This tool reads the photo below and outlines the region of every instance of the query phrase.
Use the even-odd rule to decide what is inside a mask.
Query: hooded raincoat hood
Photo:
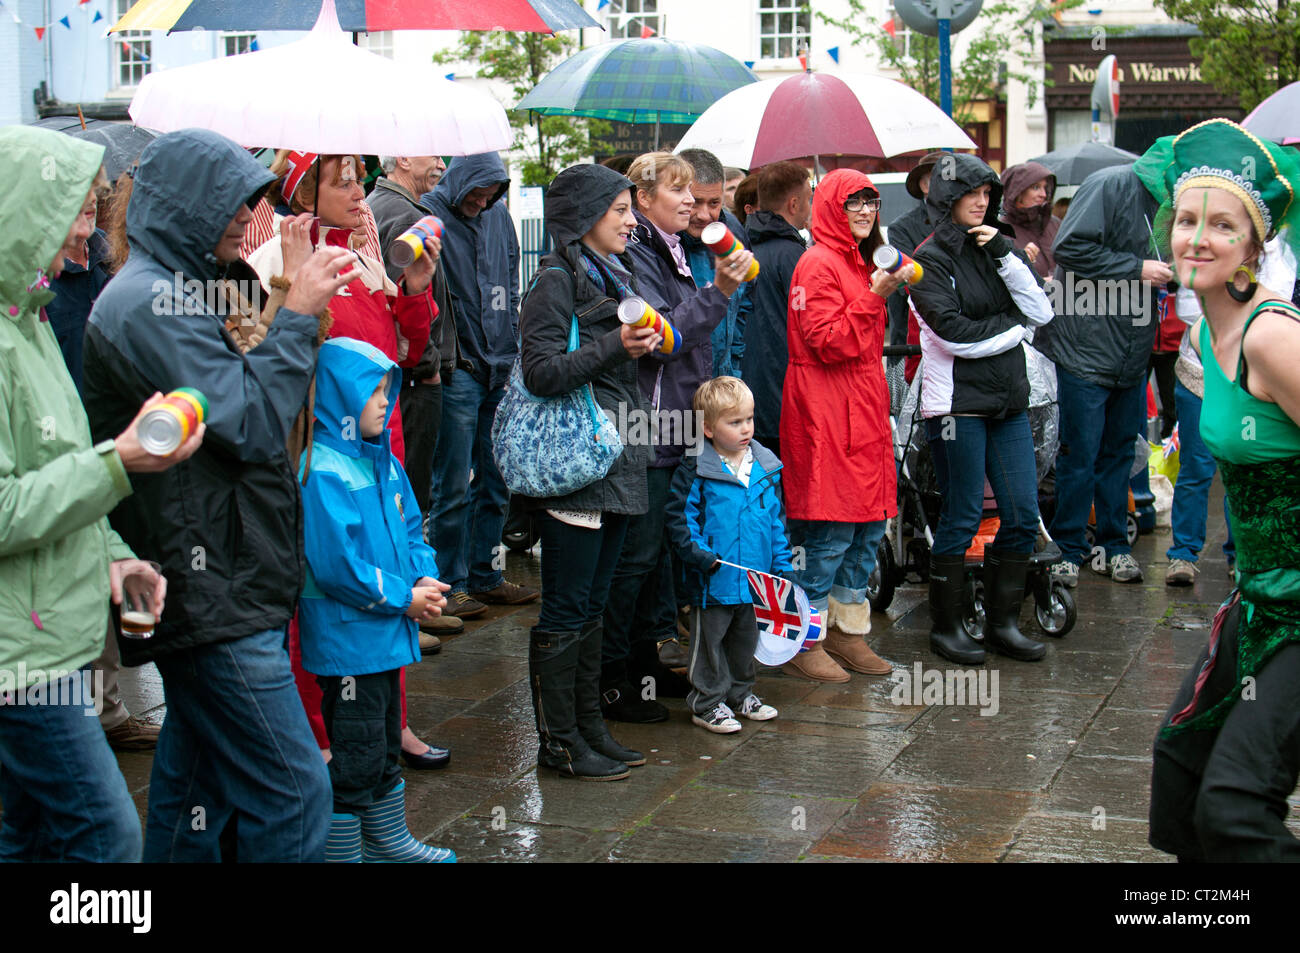
[[[1045,166],[1035,161],[1013,166],[1004,171],[1001,179],[1004,191],[1002,200],[1001,219],[1013,227],[1016,247],[1022,249],[1032,241],[1042,252],[1034,265],[1042,277],[1050,277],[1055,265],[1052,248],[1060,223],[1051,213],[1057,184],[1055,175]],[[1045,179],[1047,188],[1046,199],[1042,205],[1030,208],[1016,208],[1016,201],[1028,188]]]
[[[814,195],[811,230],[815,242],[847,255],[860,252],[858,243],[853,237],[844,208],[844,203],[851,195],[864,189],[870,189],[878,195],[878,191],[868,176],[853,169],[836,169],[822,179]],[[878,216],[874,229],[877,234],[879,230]]]
[[[933,239],[953,254],[959,253],[963,244],[969,240],[974,246],[974,238],[968,234],[966,227],[958,225],[952,219],[953,207],[961,197],[988,183],[991,187],[983,224],[990,225],[1007,235],[1013,234],[1012,229],[998,219],[1003,191],[1001,180],[993,169],[977,157],[962,153],[953,153],[951,162],[939,162],[932,172],[930,189],[926,199],[928,217],[935,225]]]
[[[330,446],[349,456],[358,457],[363,454],[363,443],[387,451],[390,434],[388,425],[397,404],[401,378],[397,366],[374,345],[351,338],[335,338],[323,343],[319,353],[316,371],[316,395],[314,408],[316,423],[313,440]],[[378,438],[363,438],[359,426],[365,406],[377,386],[386,376],[388,404],[385,414],[385,427]]]
[[[635,187],[629,178],[611,169],[600,165],[585,164],[571,167],[560,172],[551,183],[544,202],[546,227],[555,245],[560,248],[579,241],[604,215],[618,195]]]
[[[456,210],[456,214],[463,218],[458,208],[469,192],[476,188],[492,185],[499,187],[483,211],[492,207],[508,191],[510,179],[500,155],[494,151],[480,154],[453,158],[433,191],[421,198],[425,205],[432,196],[438,198],[447,206]]]
[[[213,251],[242,204],[252,209],[275,177],[245,150],[218,133],[200,129],[185,129],[159,137],[149,144],[141,155],[127,216],[127,234],[131,245],[141,248],[170,270],[202,280],[217,276],[221,269]]]
[[[81,208],[104,156],[104,147],[61,134],[22,126],[11,126],[0,131],[0,148],[7,160],[6,196],[2,201],[4,228],[0,230],[0,304],[9,318],[34,312],[51,301],[55,295],[42,280]]]

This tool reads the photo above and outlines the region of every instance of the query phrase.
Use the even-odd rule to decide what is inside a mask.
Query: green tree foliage
[[[515,112],[510,108],[530,91],[553,67],[578,50],[577,40],[570,35],[550,35],[501,31],[481,32],[461,32],[457,46],[434,55],[434,61],[442,64],[462,62],[478,64],[477,76],[509,83],[513,93],[513,101],[505,104],[511,125],[519,132],[532,132],[517,139],[525,156],[522,165],[522,179],[525,186],[547,185],[560,170],[592,154],[591,137],[609,133],[611,126],[603,120],[560,116],[534,116],[525,112]]]
[[[1192,55],[1200,60],[1203,80],[1221,91],[1238,97],[1243,110],[1249,111],[1274,91],[1300,79],[1300,6],[1292,0],[1239,0],[1235,2],[1220,0],[1156,0],[1156,5],[1171,18],[1196,26],[1203,35],[1191,39],[1189,44]]]
[[[1025,61],[1035,56],[1034,27],[1053,9],[1067,9],[1081,5],[1084,0],[1069,0],[1049,6],[1041,3],[1031,6],[1006,0],[986,1],[977,18],[960,36],[969,40],[960,59],[954,58],[952,69],[953,116],[959,126],[974,122],[972,104],[996,98],[1008,77],[1026,84],[1030,106],[1036,101],[1040,80],[1030,73],[1009,70],[1008,55],[1014,51]],[[880,63],[897,71],[902,82],[938,104],[940,99],[938,39],[911,31],[908,55],[904,54],[902,35],[895,39],[884,30],[882,21],[868,14],[864,0],[848,0],[849,16],[837,19],[820,12],[816,14],[821,21],[846,32],[855,46],[864,46],[875,51]]]

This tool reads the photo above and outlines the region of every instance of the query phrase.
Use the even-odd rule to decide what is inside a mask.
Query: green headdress
[[[1169,254],[1167,225],[1181,192],[1188,187],[1213,187],[1229,191],[1241,200],[1253,224],[1254,233],[1262,244],[1286,228],[1286,241],[1294,251],[1300,252],[1300,166],[1295,151],[1259,138],[1231,120],[1216,118],[1200,123],[1175,136],[1160,138],[1134,165],[1134,172],[1160,204],[1154,230],[1162,253]]]

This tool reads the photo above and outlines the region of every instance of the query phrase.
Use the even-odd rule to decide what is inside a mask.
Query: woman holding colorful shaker
[[[1028,325],[1040,326],[1052,320],[1053,310],[1023,254],[997,226],[1002,184],[992,168],[972,155],[955,154],[933,172],[927,201],[935,231],[916,248],[915,257],[930,276],[910,289],[920,316],[924,374],[921,407],[944,499],[932,550],[930,575],[931,651],[958,664],[982,664],[986,648],[1023,661],[1037,661],[1046,655],[1046,646],[1021,634],[1017,622],[1038,524],[1036,464],[1028,414],[1029,384],[1023,341],[1030,336]],[[961,622],[965,555],[982,518],[986,474],[997,500],[1000,528],[984,557],[984,603],[986,614],[983,645],[970,638]]]
[[[619,744],[608,733],[599,704],[603,615],[611,577],[618,561],[629,520],[646,512],[646,443],[623,434],[625,449],[605,477],[564,497],[528,500],[540,526],[542,545],[542,601],[539,621],[530,633],[529,669],[539,740],[538,765],[579,779],[599,781],[627,778],[630,766],[645,765],[645,756]],[[545,197],[546,225],[556,248],[541,260],[536,278],[523,301],[520,318],[522,374],[528,391],[540,397],[558,396],[591,385],[596,402],[612,419],[645,418],[645,408],[638,389],[636,360],[660,347],[664,339],[653,325],[620,322],[619,304],[634,301],[638,286],[625,250],[634,225],[630,180],[599,164],[567,168],[554,179]],[[578,346],[570,348],[570,336],[576,321]]]
[[[901,277],[873,267],[872,254],[880,245],[879,194],[867,175],[841,168],[823,178],[814,195],[811,228],[816,243],[801,256],[793,274],[788,311],[789,364],[784,384],[780,433],[790,542],[803,546],[806,567],[795,578],[825,620],[824,635],[786,665],[787,673],[823,682],[847,682],[851,678],[840,665],[863,674],[885,675],[892,665],[874,653],[865,640],[871,628],[867,588],[887,519],[896,514],[896,475],[889,419],[889,398],[881,360],[887,325],[886,299],[901,286]]]
[[[658,642],[675,637],[677,613],[664,523],[672,476],[689,442],[699,436],[693,425],[692,399],[698,386],[713,375],[712,333],[727,316],[730,298],[752,265],[752,253],[742,249],[718,260],[712,283],[697,289],[681,237],[689,225],[695,202],[691,189],[694,169],[685,159],[662,151],[639,156],[627,170],[633,184],[636,224],[627,247],[643,298],[672,328],[681,345],[672,352],[657,350],[636,363],[641,394],[667,425],[653,430],[655,442],[647,472],[648,511],[630,520],[623,551],[610,586],[610,610],[605,616],[602,686],[605,713],[610,719],[638,723],[667,721],[668,709],[652,699],[643,699],[639,686],[644,677],[654,678],[658,695],[685,694],[690,683],[659,663]],[[646,613],[625,611],[634,604],[654,607]]]

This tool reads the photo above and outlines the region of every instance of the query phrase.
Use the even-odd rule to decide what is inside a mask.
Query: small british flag
[[[751,591],[759,636],[756,658],[765,664],[781,665],[806,647],[806,643],[822,638],[820,617],[816,610],[811,608],[802,590],[788,579],[750,569],[746,573]]]

